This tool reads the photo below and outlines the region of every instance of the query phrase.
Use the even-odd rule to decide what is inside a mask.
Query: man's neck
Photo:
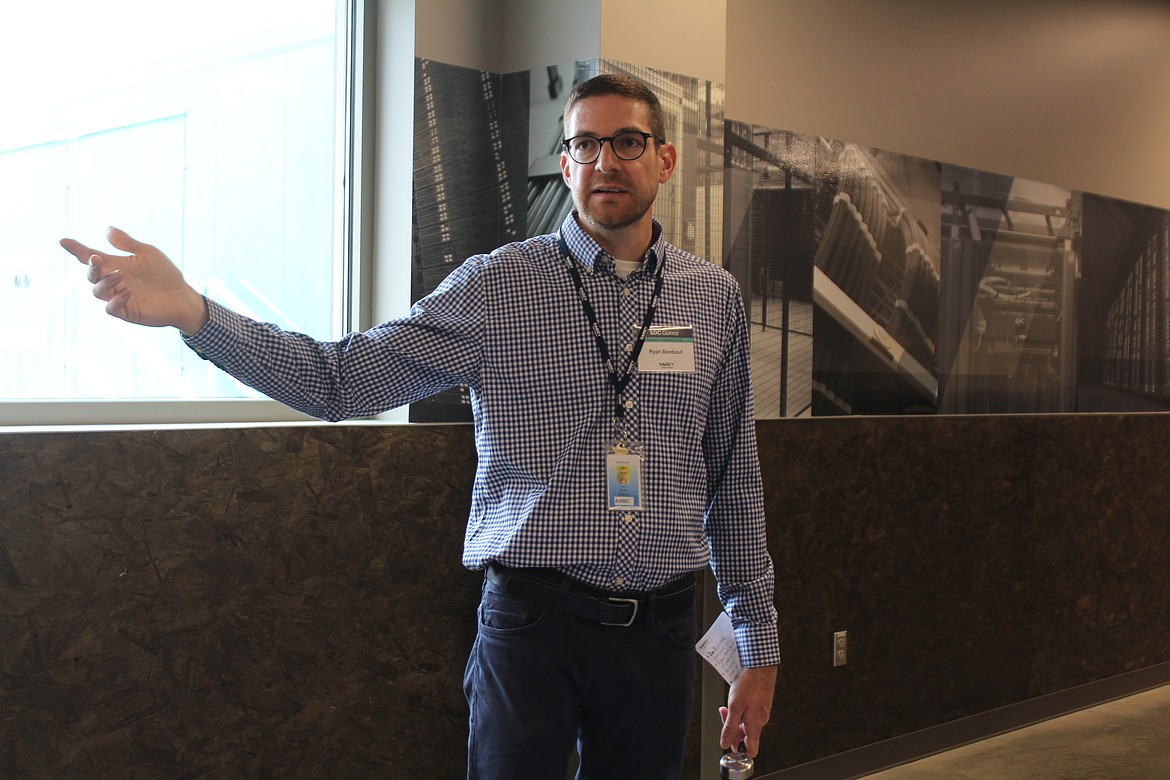
[[[653,224],[649,217],[641,222],[621,228],[610,230],[591,225],[581,220],[578,214],[577,222],[601,247],[617,260],[637,263],[641,262],[652,241],[653,235]]]

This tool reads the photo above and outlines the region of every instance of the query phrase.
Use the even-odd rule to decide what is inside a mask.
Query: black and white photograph
[[[724,119],[722,87],[708,81],[607,60],[570,61],[520,73],[498,74],[420,59],[416,66],[412,297],[429,293],[464,258],[526,235],[555,231],[573,205],[559,168],[563,101],[574,84],[601,71],[628,74],[653,86],[664,98],[668,134],[680,151],[678,172],[659,194],[656,208],[672,243],[726,266],[741,284],[750,323],[757,418],[890,414],[971,414],[1165,410],[1170,402],[1170,344],[1166,211],[1031,180],[903,155],[852,143]],[[457,388],[411,405],[412,421],[470,421],[469,395]]]

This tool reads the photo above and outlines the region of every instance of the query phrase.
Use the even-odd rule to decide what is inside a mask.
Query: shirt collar
[[[575,209],[563,220],[560,233],[573,257],[590,273],[600,267],[613,271],[614,263],[612,257],[578,224]],[[643,271],[653,273],[659,257],[665,257],[665,244],[664,232],[657,218],[652,218],[652,242],[643,257],[644,264]]]

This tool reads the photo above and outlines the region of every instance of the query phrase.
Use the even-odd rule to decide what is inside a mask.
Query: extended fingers
[[[60,245],[77,259],[84,264],[89,264],[91,255],[96,254],[94,250],[78,241],[70,238],[65,238],[60,240]]]
[[[96,284],[107,276],[121,264],[128,257],[113,255],[95,250],[80,242],[70,238],[60,239],[60,245],[80,262],[88,266],[87,275],[88,281]]]

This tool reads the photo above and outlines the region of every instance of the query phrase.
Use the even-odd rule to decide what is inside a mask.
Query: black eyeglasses
[[[665,144],[665,139],[656,137],[651,133],[636,131],[626,131],[611,137],[597,137],[590,135],[582,135],[563,140],[562,145],[570,157],[579,164],[591,164],[599,157],[604,142],[609,142],[614,153],[620,160],[631,161],[640,158],[643,154],[650,138]]]

